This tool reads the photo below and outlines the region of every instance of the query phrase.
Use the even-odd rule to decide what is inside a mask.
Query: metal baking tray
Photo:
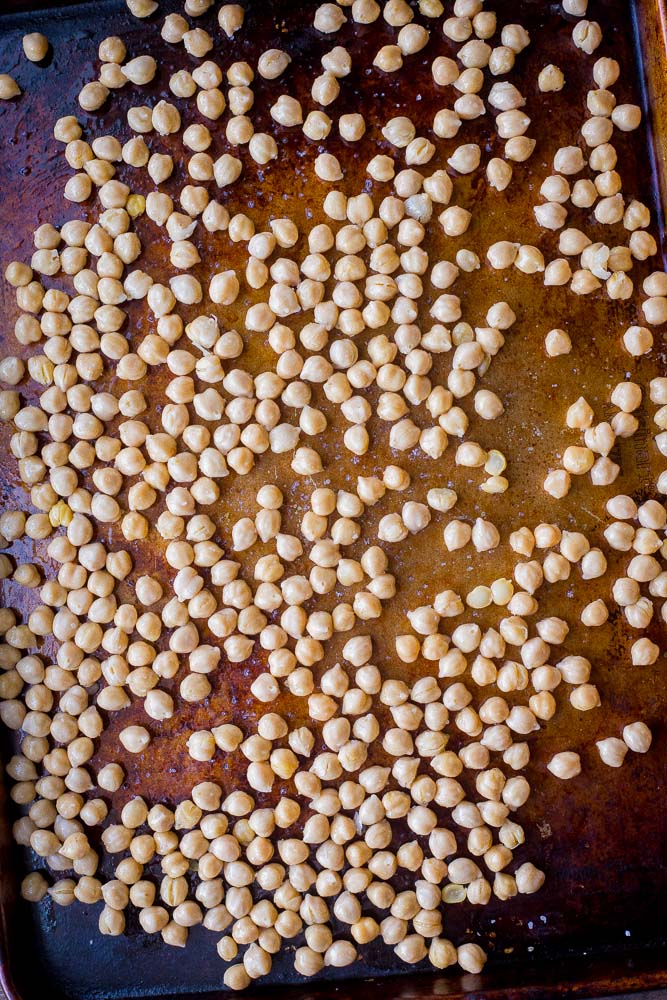
[[[474,997],[483,1000],[540,1000],[560,996],[596,996],[667,988],[667,683],[664,672],[622,672],[614,662],[628,640],[614,624],[596,654],[603,659],[599,675],[610,705],[594,717],[575,720],[577,738],[592,743],[614,723],[635,718],[638,706],[655,731],[652,752],[614,772],[591,759],[586,778],[566,786],[544,780],[545,753],[536,752],[529,771],[535,791],[524,812],[531,858],[547,870],[548,882],[540,893],[513,902],[447,911],[444,931],[488,946],[491,958],[482,975],[435,974],[422,968],[398,967],[390,950],[372,950],[350,970],[330,970],[325,980],[297,982],[291,967],[291,944],[275,964],[270,983],[247,992],[247,997],[274,996],[279,1000],[334,997],[344,1000],[383,995],[404,1000]],[[133,929],[119,939],[99,936],[95,908],[79,905],[55,910],[49,900],[32,907],[18,899],[17,887],[29,861],[11,843],[12,810],[6,787],[0,783],[0,982],[9,1000],[129,1000],[133,998],[221,998],[223,967],[207,933],[196,927],[185,951],[169,948]],[[9,11],[0,17],[0,70],[15,73],[26,97],[0,117],[0,241],[2,262],[30,255],[30,234],[36,223],[64,220],[61,188],[68,171],[50,133],[54,119],[73,110],[80,85],[91,77],[98,39],[109,34],[151,39],[159,21],[136,22],[118,0],[51,6],[4,2]],[[667,208],[667,13],[663,0],[590,0],[588,15],[606,28],[602,53],[617,56],[624,70],[617,88],[620,100],[640,99],[646,114],[641,136],[619,141],[624,182],[653,207],[659,221],[664,266],[663,208]],[[559,3],[540,0],[490,0],[485,6],[527,24],[536,43],[526,55],[526,66],[558,61],[575,82],[582,71],[568,39],[571,26],[558,15]],[[501,376],[523,410],[517,423],[530,425],[554,408],[552,396],[529,377],[531,344],[525,338],[507,359],[499,361]],[[278,44],[284,26],[303,25],[306,60],[312,2],[247,0],[249,26],[266,34],[266,46]],[[590,398],[604,399],[608,342],[603,332],[588,344],[580,376]],[[624,456],[630,468],[622,488],[650,490],[656,466],[655,452],[640,434]],[[556,105],[543,95],[550,147],[556,148],[580,123],[582,107]],[[529,185],[498,201],[485,223],[492,232],[502,219],[530,219]],[[46,67],[34,67],[20,57],[20,37],[33,29],[44,31],[54,47]],[[160,761],[150,781],[158,791],[189,777],[191,761]],[[567,329],[581,335],[602,313],[591,303],[573,305]],[[4,507],[22,492],[4,457],[0,457],[0,491]],[[2,326],[10,331],[16,308],[3,282],[0,295]],[[667,373],[667,346],[656,339],[651,371]],[[524,302],[524,320],[540,322],[529,296]],[[562,508],[572,517],[585,518],[573,498]],[[554,739],[569,737],[567,723],[554,722]],[[530,454],[518,474],[531,484]],[[367,98],[371,84],[360,81],[359,89]],[[169,0],[158,14],[178,7]],[[555,297],[561,310],[572,301]],[[538,489],[533,514],[540,515]],[[657,637],[666,649],[665,629]],[[266,197],[274,198],[269,177]]]

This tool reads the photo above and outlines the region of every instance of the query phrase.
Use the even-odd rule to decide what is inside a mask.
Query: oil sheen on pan
[[[28,990],[50,979],[63,997],[166,995],[438,970],[438,990],[456,992],[532,983],[541,961],[602,954],[622,955],[660,948],[665,925],[665,671],[667,386],[664,339],[667,291],[651,142],[629,11],[623,2],[382,2],[220,5],[131,2],[4,17],[0,27],[2,293],[0,693],[14,880],[31,903],[6,901],[13,962],[29,945],[35,969],[11,970]]]

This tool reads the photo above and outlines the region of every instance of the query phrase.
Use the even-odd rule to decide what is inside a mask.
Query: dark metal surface
[[[526,855],[546,869],[548,882],[539,894],[481,908],[449,908],[444,933],[490,945],[491,960],[483,976],[440,975],[398,967],[391,949],[372,948],[352,970],[327,970],[327,982],[296,984],[291,955],[298,943],[288,942],[274,965],[270,984],[248,993],[304,1000],[309,997],[355,998],[372,993],[410,1000],[467,994],[488,1000],[529,1000],[560,995],[590,996],[667,985],[667,810],[665,806],[667,693],[664,675],[618,666],[629,640],[618,621],[589,642],[606,705],[603,712],[552,720],[547,748],[536,745],[529,775],[534,791],[521,816],[529,838]],[[61,224],[70,214],[59,195],[69,170],[50,132],[58,115],[72,113],[81,84],[93,76],[98,39],[110,33],[129,37],[132,54],[147,50],[157,33],[157,22],[138,23],[114,0],[45,12],[10,15],[0,21],[0,69],[14,73],[26,95],[0,112],[3,153],[0,163],[2,261],[29,258],[31,229],[43,221]],[[17,876],[29,862],[9,846],[6,803],[2,802],[0,918],[5,939],[3,971],[7,993],[25,1000],[72,1000],[219,995],[223,970],[211,934],[195,927],[185,951],[168,947],[130,924],[127,936],[106,939],[97,932],[97,907],[54,908],[48,900],[34,908],[15,901]],[[588,335],[607,319],[608,309],[553,288],[546,313],[542,299],[532,300],[531,282],[515,272],[511,278],[522,305],[520,330],[507,354],[494,361],[494,374],[521,415],[507,435],[507,454],[517,449],[516,431],[558,418],[559,390],[568,377],[564,367],[542,371],[539,332],[565,324],[576,341],[577,385],[602,406],[619,374],[610,351],[617,332]],[[553,150],[574,136],[582,120],[587,79],[555,2],[511,0],[512,18],[529,25],[534,42],[519,64],[517,85],[551,60],[563,66],[577,98],[567,105],[551,95],[528,94],[528,112],[541,130],[548,121],[549,133],[521,183],[510,195],[484,200],[484,191],[466,190],[469,205],[482,204],[475,240],[482,245],[534,229],[534,243],[554,247],[532,224],[531,207]],[[599,53],[614,55],[625,69],[616,89],[622,101],[636,97],[640,85],[630,9],[638,13],[646,75],[665,73],[654,0],[591,0],[589,14],[605,25],[605,41]],[[618,773],[603,766],[592,749],[585,779],[565,786],[547,778],[544,765],[556,742],[592,744],[614,727],[636,718],[639,709],[655,731],[652,754],[628,760]],[[167,739],[140,762],[127,760],[128,779],[112,806],[140,791],[154,797],[180,798],[205,769],[185,756],[175,757]],[[283,17],[290,28],[303,25],[302,77],[291,84],[304,91],[319,51],[310,29],[313,5],[284,2],[251,6],[245,45],[253,53],[280,43]],[[626,189],[657,207],[651,160],[641,147],[667,150],[667,128],[654,116],[654,134],[615,138]],[[303,214],[311,207],[304,171],[287,141],[282,149],[289,169],[267,168],[265,186],[255,193],[262,213],[276,207],[287,188]],[[30,66],[20,55],[20,36],[30,30],[43,30],[53,44],[53,58],[46,68]],[[517,473],[528,490],[552,440],[536,439],[534,452],[524,456]],[[613,492],[647,486],[631,443],[623,454],[627,477]],[[231,695],[242,700],[248,676],[231,678],[212,705],[216,712]],[[642,379],[667,371],[663,344],[642,364]],[[6,333],[11,330],[16,308],[5,286],[0,297]],[[578,524],[585,518],[574,495],[559,510]],[[478,279],[482,300],[497,293],[498,275]],[[416,87],[429,79],[430,46],[415,72]],[[533,524],[545,515],[538,489],[526,520]],[[18,495],[20,488],[3,466],[4,495]],[[166,254],[158,239],[147,251],[155,267]],[[101,760],[121,721],[115,720],[98,753]],[[357,95],[368,100],[372,83],[360,76]],[[107,115],[107,128],[120,133],[120,113]],[[424,88],[423,115],[433,115],[433,100]],[[368,978],[398,972],[402,974],[371,986]],[[506,17],[508,0],[487,3]],[[381,118],[384,93],[376,93],[376,115]],[[192,726],[185,713],[173,726]],[[556,599],[572,600],[565,586]]]

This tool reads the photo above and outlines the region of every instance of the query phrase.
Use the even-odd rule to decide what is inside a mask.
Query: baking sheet
[[[422,979],[396,962],[390,949],[370,949],[354,968],[327,972],[328,979],[408,973],[381,988],[395,996],[447,995],[482,990],[486,998],[501,990],[505,996],[551,995],[569,983],[593,992],[667,983],[667,811],[664,806],[667,694],[664,674],[620,667],[629,638],[617,620],[602,635],[591,638],[591,652],[606,708],[586,716],[555,717],[546,746],[537,746],[528,775],[535,790],[521,816],[529,839],[524,853],[547,871],[548,882],[540,894],[482,908],[453,908],[446,913],[445,933],[490,945],[491,961],[482,977],[429,974]],[[0,60],[29,94],[0,118],[5,154],[0,161],[0,231],[3,260],[28,258],[33,226],[49,219],[58,225],[70,214],[59,194],[70,171],[51,136],[52,121],[75,108],[77,90],[91,76],[97,40],[104,34],[122,34],[141,52],[156,23],[138,24],[116,0],[8,17],[0,21]],[[196,927],[185,952],[167,947],[130,926],[126,937],[111,939],[98,936],[96,908],[13,905],[13,877],[26,863],[14,850],[1,867],[6,876],[3,913],[10,942],[9,972],[25,997],[43,995],[77,998],[215,994],[221,987],[223,966],[214,951],[214,936]],[[618,376],[620,356],[608,349],[617,333],[601,326],[608,310],[554,289],[547,303],[532,301],[530,281],[512,271],[512,291],[521,301],[520,330],[494,365],[495,381],[506,386],[505,399],[521,409],[523,425],[539,428],[513,470],[529,493],[551,440],[538,430],[558,408],[565,370],[547,373],[537,362],[535,329],[565,325],[575,340],[578,384],[586,397],[602,403]],[[544,765],[558,741],[588,744],[637,717],[638,709],[654,731],[654,746],[647,757],[628,757],[620,772],[611,771],[590,755],[585,779],[564,786],[545,777]],[[639,85],[630,6],[646,29],[645,69],[655,72],[659,10],[651,3],[592,0],[588,12],[606,28],[602,52],[615,55],[625,70],[616,89],[620,101],[635,96]],[[513,17],[529,26],[535,43],[525,55],[516,85],[548,61],[560,63],[573,83],[581,83],[582,61],[567,39],[572,28],[557,13],[558,4],[521,0],[512,6]],[[555,149],[580,126],[583,110],[575,101],[565,106],[550,94],[539,97],[550,132],[526,170],[541,178]],[[491,201],[478,224],[485,242],[511,237],[518,220],[524,226],[539,184]],[[267,27],[264,5],[249,8],[248,44],[279,45],[283,26],[310,24],[312,5],[285,2],[270,5],[274,16]],[[178,757],[170,775],[159,755],[140,781],[131,770],[122,794],[168,794],[199,779],[194,762]],[[651,157],[635,155],[644,142],[636,136],[616,138],[625,187],[657,208]],[[612,492],[649,487],[658,459],[647,437],[650,415],[643,413],[645,432],[623,448],[624,479]],[[53,59],[46,69],[31,67],[19,55],[20,37],[28,30],[43,30],[53,44]],[[559,509],[564,519],[591,527],[596,517],[579,509],[575,492]],[[271,974],[272,983],[294,982],[289,942]],[[644,377],[667,371],[664,343],[659,343],[651,359],[639,363]],[[4,463],[3,507],[22,490]],[[2,312],[9,330],[17,311],[6,285],[2,285]],[[268,209],[280,188],[280,180],[271,171],[262,194]],[[489,274],[475,288],[482,301],[497,288],[498,274]],[[533,509],[525,511],[530,524],[540,519],[542,499],[535,488]],[[297,997],[333,989],[309,983],[295,987]],[[303,34],[303,60],[312,61],[312,31]],[[427,48],[416,79],[424,79],[434,51]],[[243,679],[231,679],[231,697],[243,698]],[[508,433],[507,454],[516,446],[517,422]],[[485,195],[472,187],[465,193],[472,205]],[[659,118],[653,144],[662,151]],[[359,94],[368,97],[368,85],[360,78]],[[564,585],[558,600],[573,599]],[[503,15],[502,2],[486,4]],[[623,305],[618,303],[616,319],[623,320]],[[161,14],[178,7],[165,3]],[[302,211],[310,206],[305,191]]]

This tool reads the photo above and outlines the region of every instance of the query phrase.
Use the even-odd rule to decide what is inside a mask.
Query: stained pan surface
[[[667,726],[666,667],[629,668],[630,632],[614,614],[605,627],[583,634],[579,650],[590,657],[604,701],[595,713],[561,712],[549,725],[548,737],[536,740],[527,774],[534,791],[521,816],[528,836],[524,854],[548,873],[541,893],[479,908],[451,906],[445,913],[445,935],[479,942],[489,950],[490,961],[482,976],[434,974],[421,965],[405,974],[389,949],[370,948],[352,969],[329,970],[325,982],[302,983],[292,970],[293,942],[276,958],[266,996],[359,998],[363,993],[405,998],[468,995],[513,998],[626,991],[667,985]],[[620,355],[618,330],[631,319],[624,304],[575,297],[565,289],[536,290],[531,278],[514,271],[506,278],[485,268],[462,283],[461,300],[480,318],[498,297],[511,300],[520,321],[493,366],[493,383],[511,416],[498,427],[493,444],[512,457],[512,479],[520,492],[496,499],[494,519],[513,526],[555,520],[556,512],[542,492],[540,471],[555,447],[562,447],[564,400],[582,394],[603,413],[612,387],[624,375],[630,360]],[[159,22],[132,20],[122,3],[105,2],[7,14],[0,21],[0,65],[18,78],[26,97],[1,115],[0,234],[3,262],[30,257],[32,229],[41,222],[63,223],[70,213],[60,194],[69,170],[51,134],[54,119],[73,110],[81,84],[91,76],[97,43],[103,35],[121,34],[138,53],[159,42]],[[2,807],[1,908],[5,984],[14,996],[83,999],[220,995],[223,967],[215,952],[213,936],[196,927],[184,952],[140,933],[130,918],[127,935],[115,939],[98,936],[96,909],[78,905],[58,910],[48,900],[33,908],[16,900],[17,880],[35,862],[10,846],[9,824],[15,815],[6,795]],[[475,214],[471,242],[478,246],[520,235],[554,257],[557,237],[536,229],[531,210],[557,147],[573,142],[583,119],[591,66],[571,45],[572,22],[561,19],[556,3],[516,0],[511,17],[529,28],[534,43],[521,58],[515,84],[522,89],[547,62],[563,66],[571,98],[526,89],[539,149],[506,195],[462,177],[462,203]],[[615,90],[619,101],[641,101],[648,112],[641,130],[616,141],[624,187],[650,205],[659,224],[667,142],[664,45],[660,6],[655,1],[591,0],[588,15],[603,24],[605,39],[599,54],[614,55],[624,69]],[[141,763],[125,758],[128,779],[112,803],[116,810],[134,794],[176,801],[206,775],[234,787],[233,763],[219,762],[215,776],[187,757],[178,738],[195,723],[187,709]],[[249,3],[241,59],[280,43],[286,32],[299,30],[295,60],[310,79],[322,48],[311,29],[313,4]],[[261,184],[242,189],[248,204],[265,216],[284,214],[285,195],[296,216],[305,220],[318,202],[294,143],[285,138],[278,164],[266,169]],[[651,496],[661,459],[651,441],[651,412],[643,408],[639,433],[620,447],[623,472],[613,491]],[[423,533],[397,559],[404,600],[388,612],[388,636],[418,599],[423,578],[442,571],[434,558],[438,543],[436,531]],[[628,757],[620,771],[610,770],[600,762],[593,743],[642,717],[655,733],[651,753]],[[238,717],[253,721],[256,711],[246,692],[259,664],[254,661],[221,677],[208,706],[217,718],[232,704]],[[363,102],[370,121],[379,122],[386,94],[396,99],[395,86],[358,71],[344,110]],[[417,60],[413,83],[402,98],[409,114],[413,92],[420,95],[419,115],[429,120],[441,102],[430,86],[430,64],[437,51],[433,42]],[[558,505],[559,524],[601,534],[600,516],[575,491]],[[555,750],[581,746],[586,771],[577,782],[561,783],[549,778],[545,765]],[[29,30],[44,30],[54,47],[50,66],[36,69],[18,57],[21,36]],[[2,509],[19,502],[23,489],[7,456],[8,429],[3,426],[0,465]],[[555,326],[567,329],[575,347],[567,362],[544,363],[543,335]],[[631,368],[641,382],[667,372],[667,348],[658,332],[654,351]],[[0,287],[2,354],[16,351],[11,334],[17,306],[5,283]],[[553,587],[543,609],[551,615],[578,605],[575,581]],[[365,160],[340,144],[349,183],[363,187]],[[462,487],[472,515],[485,510],[475,483]],[[159,239],[146,251],[154,270],[168,254]],[[102,761],[120,727],[115,721],[105,733],[96,760]],[[136,565],[154,568],[160,557],[135,546]],[[350,458],[329,449],[350,482],[357,472]],[[116,109],[105,116],[106,128],[121,135],[121,114]],[[430,464],[416,456],[412,468],[415,478],[430,475]],[[243,510],[240,485],[227,498],[231,513]],[[652,637],[667,650],[665,627],[656,622]],[[297,512],[306,502],[296,487],[290,501]],[[379,657],[389,663],[393,651],[380,640]],[[11,607],[20,599],[10,585],[3,596]],[[377,461],[389,462],[389,448],[378,445]],[[484,5],[506,18],[502,0]],[[161,72],[164,82],[173,68],[167,56]],[[474,121],[465,141],[477,141]],[[159,374],[151,391],[161,392]]]

